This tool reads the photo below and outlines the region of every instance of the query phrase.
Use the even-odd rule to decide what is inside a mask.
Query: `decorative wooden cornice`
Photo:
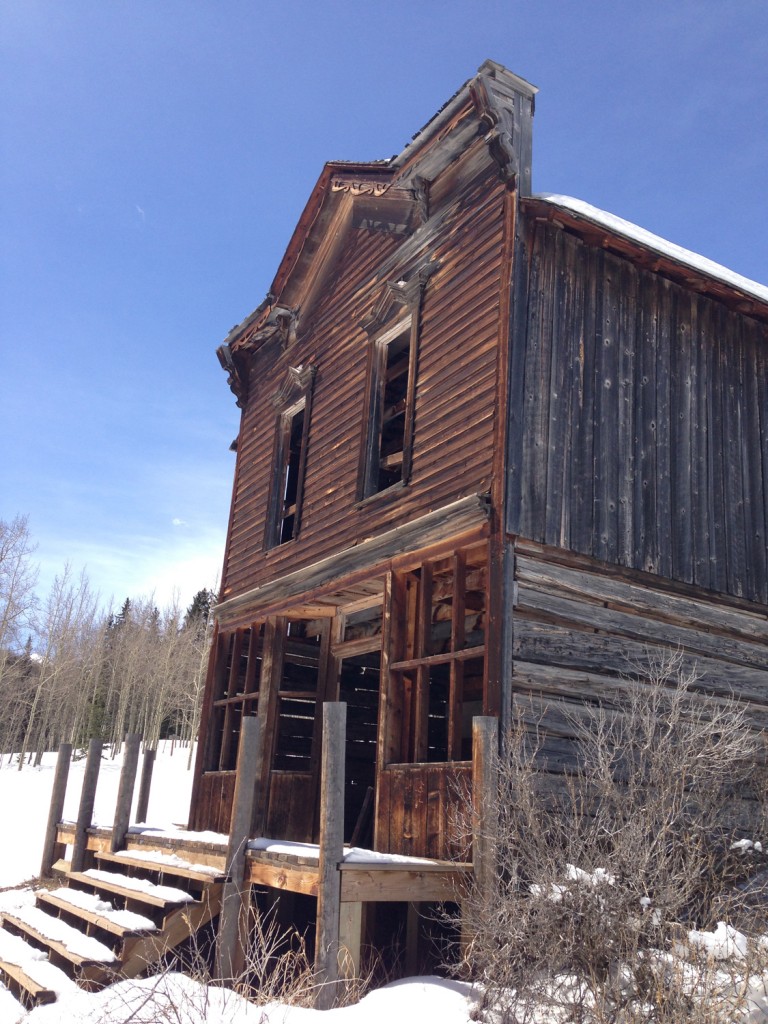
[[[356,180],[337,177],[331,181],[331,192],[342,192],[357,197],[359,196],[370,195],[378,198],[386,193],[390,187],[390,183],[386,182],[366,180]]]
[[[514,112],[510,104],[501,104],[496,101],[488,78],[480,73],[469,87],[470,95],[481,123],[486,133],[485,140],[491,154],[498,164],[502,179],[512,187],[516,187],[518,170],[518,155],[514,144],[515,136]]]
[[[318,367],[314,364],[301,365],[294,367],[288,367],[282,383],[272,397],[272,404],[278,410],[289,404],[293,399],[305,394],[312,388]]]
[[[396,310],[404,308],[413,312],[417,311],[421,303],[428,280],[439,268],[439,262],[434,260],[423,262],[406,276],[388,281],[381,287],[379,295],[370,312],[359,321],[359,326],[369,335],[376,333],[390,320]]]
[[[244,380],[234,360],[231,348],[229,344],[223,344],[216,349],[217,356],[222,367],[228,374],[227,382],[236,399],[236,406],[242,409],[245,405],[247,400],[247,381]]]

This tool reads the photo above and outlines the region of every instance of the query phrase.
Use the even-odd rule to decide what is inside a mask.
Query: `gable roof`
[[[722,299],[732,298],[731,304],[743,311],[768,319],[768,287],[745,277],[707,258],[663,238],[633,223],[591,205],[580,199],[558,194],[542,193],[533,195],[527,203],[528,208],[534,208],[536,204],[544,204],[552,211],[547,219],[571,228],[590,241],[596,242],[644,264],[651,264],[652,269],[664,271],[679,267],[680,275],[672,272],[670,276],[683,277],[688,285]]]

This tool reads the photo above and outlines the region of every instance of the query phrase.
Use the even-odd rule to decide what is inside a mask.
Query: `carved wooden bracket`
[[[236,406],[243,409],[247,400],[247,381],[244,380],[236,364],[229,344],[223,344],[217,350],[217,356],[222,367],[228,374],[227,382],[236,399]]]
[[[378,332],[392,317],[396,310],[404,308],[414,312],[418,310],[428,281],[440,266],[439,261],[432,260],[422,263],[406,276],[386,282],[382,288],[376,301],[370,312],[359,321],[359,326],[369,335]]]
[[[518,170],[518,156],[515,146],[515,133],[514,112],[508,104],[501,104],[497,102],[486,76],[479,74],[469,87],[470,95],[485,133],[485,140],[491,154],[499,166],[501,178],[512,187],[516,187]]]
[[[314,364],[301,365],[294,367],[288,367],[282,383],[272,397],[272,404],[278,410],[289,404],[293,400],[311,391],[318,367]]]

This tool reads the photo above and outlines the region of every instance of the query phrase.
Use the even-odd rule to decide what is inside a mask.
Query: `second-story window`
[[[305,457],[305,422],[306,404],[303,400],[298,407],[282,415],[280,425],[278,477],[277,486],[279,491],[278,514],[275,535],[276,544],[281,544],[293,539],[297,532],[300,515],[303,477],[303,468]]]
[[[289,369],[286,382],[275,397],[275,406],[282,407],[277,420],[273,476],[270,498],[266,538],[266,547],[274,547],[289,542],[297,536],[300,528],[309,426],[312,383],[314,379],[314,367]],[[295,400],[286,408],[284,408],[291,396]],[[302,395],[296,400],[297,390]]]
[[[374,340],[371,363],[370,404],[362,496],[367,497],[383,491],[396,484],[407,482],[410,472],[413,426],[415,359],[415,346],[412,317],[402,321]]]

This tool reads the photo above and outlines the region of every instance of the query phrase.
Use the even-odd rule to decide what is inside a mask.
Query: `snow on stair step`
[[[151,919],[142,915],[126,910],[115,909],[111,903],[102,899],[96,894],[70,888],[64,887],[48,891],[41,891],[38,895],[44,899],[47,896],[54,897],[58,900],[102,918],[123,930],[132,932],[155,931],[157,927]]]
[[[170,903],[193,902],[194,898],[191,894],[183,890],[158,884],[148,881],[110,871],[104,871],[96,869],[89,869],[82,874],[95,882],[103,882],[109,884],[118,885],[122,888],[152,896]]]
[[[125,851],[117,851],[113,853],[102,852],[95,854],[98,860],[107,862],[118,863],[122,861],[131,866],[142,866],[150,870],[165,871],[169,874],[177,874],[181,877],[188,877],[202,881],[220,879],[225,875],[220,868],[200,863],[191,862],[175,854],[171,854],[155,850],[142,850],[132,849]]]
[[[27,943],[20,937],[0,929],[0,960],[10,965],[14,965],[22,969],[26,975],[42,988],[52,991],[58,996],[77,990],[77,984],[61,970],[48,961],[48,955]]]
[[[19,907],[12,914],[4,913],[3,917],[12,924],[16,922],[26,925],[44,938],[58,943],[77,959],[103,963],[112,963],[116,961],[115,954],[104,944],[36,907]]]

